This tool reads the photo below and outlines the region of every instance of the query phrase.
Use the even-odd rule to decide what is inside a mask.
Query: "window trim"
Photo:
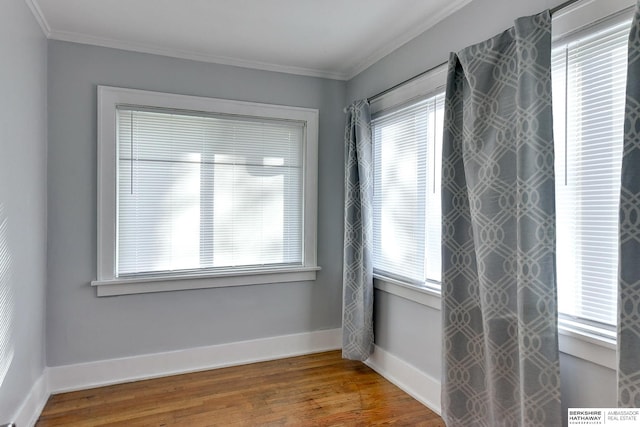
[[[445,89],[448,70],[448,64],[446,63],[439,66],[417,79],[411,81],[371,101],[371,114],[374,115],[383,112],[387,110],[391,110],[412,102],[417,102],[430,94],[435,92],[439,89]]]
[[[374,288],[397,296],[437,310],[441,310],[441,291],[438,289],[424,286],[424,287],[380,275],[374,274]]]
[[[569,43],[589,34],[593,28],[604,22],[613,26],[633,17],[634,0],[584,0],[571,5],[554,15],[552,26],[552,50],[558,44]],[[615,360],[616,342],[615,335],[608,328],[591,326],[578,320],[569,319],[559,316],[558,325],[560,340],[560,348],[562,352],[611,368],[615,370]]]
[[[558,335],[559,351],[564,354],[588,361],[595,364],[614,370],[617,366],[617,349],[615,341],[601,336],[587,333],[581,330],[573,329],[567,325],[558,324]],[[436,290],[402,282],[397,280],[374,275],[374,289],[413,302],[437,311],[441,311],[442,302],[440,292]]]
[[[418,102],[426,96],[433,94],[440,89],[445,89],[448,71],[448,64],[444,63],[421,77],[411,81],[371,101],[371,114],[377,114],[396,109],[414,102]],[[420,286],[400,279],[387,277],[374,272],[374,289],[394,295],[436,310],[441,310],[441,290],[437,287]]]
[[[613,16],[627,13],[635,4],[635,0],[586,0],[575,3],[556,13],[553,18],[553,40],[571,37],[570,33],[580,32],[585,30],[602,19]],[[558,336],[560,353],[585,360],[604,367],[615,370],[617,365],[617,346],[615,340],[572,327],[570,323],[558,320]],[[375,289],[416,303],[435,310],[441,310],[441,292],[435,289],[425,288],[408,283],[374,274],[374,285]],[[372,113],[392,108],[416,98],[416,87],[419,87],[421,81],[433,81],[434,76],[430,73],[423,79],[419,79],[397,89],[372,103]],[[443,66],[436,69],[433,73],[444,73],[443,79],[446,79],[447,68]],[[436,90],[438,86],[432,86],[430,91]],[[428,92],[424,92],[417,96],[425,96]],[[413,97],[407,95],[413,92]]]
[[[554,14],[552,20],[552,44],[562,39],[567,40],[571,40],[574,35],[579,34],[603,20],[612,18],[619,14],[632,13],[636,2],[633,0],[583,0],[570,5]]]
[[[97,179],[97,278],[90,285],[97,288],[97,296],[104,296],[167,291],[288,282],[297,282],[315,280],[317,270],[317,235],[318,133],[319,111],[315,109],[165,93],[105,86],[98,86],[98,107],[97,140],[98,144]],[[116,107],[122,104],[235,115],[250,116],[261,118],[303,121],[306,127],[303,156],[304,160],[303,191],[303,266],[273,267],[220,270],[201,274],[181,274],[122,279],[115,277],[117,198],[117,158],[117,145]]]
[[[382,277],[396,279],[403,283],[410,283],[418,288],[429,287],[440,289],[440,274],[430,274],[439,271],[440,257],[440,243],[441,215],[433,215],[434,210],[432,203],[439,203],[440,195],[435,189],[440,175],[436,172],[439,168],[442,144],[438,134],[442,132],[442,126],[444,110],[445,88],[440,85],[430,90],[431,84],[437,84],[438,80],[430,73],[427,77],[429,86],[423,84],[425,95],[416,90],[409,93],[414,96],[408,101],[398,98],[400,105],[392,105],[373,114],[372,121],[374,186],[373,209],[374,216],[373,225],[374,234],[373,247],[374,273]],[[412,150],[412,158],[424,160],[415,164],[418,175],[412,175],[414,179],[412,189],[422,196],[412,205],[402,207],[403,215],[409,210],[413,214],[403,218],[402,223],[410,218],[417,218],[421,220],[411,224],[411,234],[402,233],[403,237],[399,239],[403,246],[413,246],[406,255],[414,262],[395,262],[384,249],[386,232],[385,221],[379,216],[390,207],[385,201],[388,192],[393,193],[394,188],[385,183],[385,176],[397,176],[399,163],[385,164],[385,152],[389,151],[388,143],[395,150]],[[399,127],[407,139],[395,140],[385,140],[385,133],[389,131],[394,134]],[[423,234],[423,239],[416,240],[415,235]],[[430,256],[437,252],[436,261]],[[424,145],[418,142],[424,138]],[[432,235],[436,229],[437,236]]]
[[[440,90],[445,90],[449,65],[445,63],[433,69],[429,72],[385,94],[370,101],[372,115],[380,115],[420,101],[430,95],[434,95]],[[438,309],[440,308],[440,293],[439,286],[421,286],[414,283],[397,278],[392,278],[374,271],[374,288],[417,302],[426,306]]]

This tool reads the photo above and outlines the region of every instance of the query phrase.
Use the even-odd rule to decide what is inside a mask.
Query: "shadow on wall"
[[[10,285],[12,273],[11,269],[12,265],[11,255],[8,242],[8,219],[5,214],[4,206],[0,203],[0,387],[2,386],[14,356],[14,347],[12,335],[14,312],[14,301],[12,289]]]

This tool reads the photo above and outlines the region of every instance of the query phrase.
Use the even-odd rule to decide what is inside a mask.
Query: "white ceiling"
[[[26,0],[48,38],[246,67],[346,80],[354,76],[395,49],[426,30],[472,0]]]

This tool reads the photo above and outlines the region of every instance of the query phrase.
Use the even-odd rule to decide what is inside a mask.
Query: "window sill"
[[[615,340],[573,329],[567,326],[561,324],[559,327],[559,348],[561,352],[593,363],[602,366],[615,370],[617,369],[617,346]]]
[[[374,275],[374,288],[400,297],[417,303],[429,307],[439,310],[441,309],[441,295],[439,291],[428,287],[421,287],[386,277]]]
[[[569,355],[615,370],[617,365],[616,345],[615,340],[573,329],[562,324],[559,328],[559,352]],[[396,280],[375,275],[374,288],[437,310],[441,310],[441,294],[436,290],[424,287],[424,288],[409,284]]]
[[[96,287],[98,297],[172,291],[253,285],[279,283],[312,281],[316,279],[316,275],[321,267],[298,267],[284,269],[233,271],[216,273],[215,275],[186,275],[180,276],[146,277],[92,281],[91,286]]]

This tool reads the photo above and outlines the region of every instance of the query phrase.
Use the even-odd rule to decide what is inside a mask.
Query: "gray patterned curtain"
[[[640,1],[638,1],[629,39],[629,49],[623,153],[620,210],[619,242],[620,246],[619,257],[619,293],[618,310],[619,314],[618,337],[618,406],[623,407],[640,407],[640,227]]]
[[[369,103],[365,100],[356,102],[347,108],[347,120],[345,132],[345,203],[344,226],[343,301],[343,339],[342,354],[343,358],[355,360],[366,360],[372,352],[374,343],[373,330],[373,277],[372,254],[372,192],[373,188],[372,165],[372,142]]]
[[[443,416],[448,427],[491,426],[561,426],[555,271],[555,223],[554,156],[552,129],[550,53],[551,45],[551,21],[549,12],[535,16],[517,19],[513,28],[489,40],[451,55],[445,104],[445,128],[443,146],[443,291]]]

